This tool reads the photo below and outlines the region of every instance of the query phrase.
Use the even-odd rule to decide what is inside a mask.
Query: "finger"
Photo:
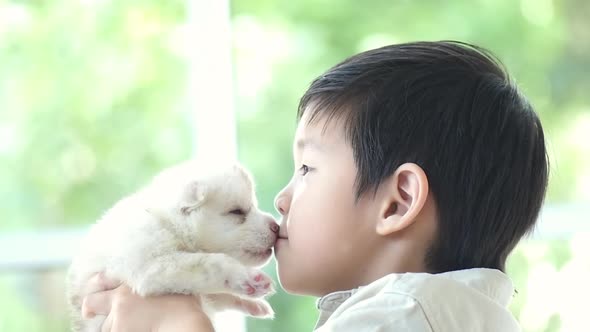
[[[104,290],[109,290],[114,289],[121,285],[123,283],[117,279],[109,278],[105,275],[104,271],[102,271],[94,276],[98,286],[99,285]]]
[[[274,312],[270,306],[266,301],[250,300],[241,299],[239,304],[242,309],[252,316],[255,317],[264,318],[262,317],[270,318],[274,316]]]
[[[97,315],[107,315],[111,312],[111,307],[114,290],[109,290],[90,294],[84,297],[82,305],[82,314],[85,319],[91,318]]]
[[[115,279],[107,278],[103,272],[99,273],[95,274],[90,278],[86,284],[84,294],[88,294],[113,289],[119,286],[121,282]]]
[[[113,323],[113,315],[108,315],[103,323],[101,327],[101,332],[111,332]]]

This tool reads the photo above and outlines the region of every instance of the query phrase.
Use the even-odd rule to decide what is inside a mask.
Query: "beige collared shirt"
[[[457,331],[480,332],[505,332],[520,331],[519,325],[507,308],[514,293],[513,283],[505,274],[497,270],[478,268],[437,274],[417,273],[391,274],[370,284],[351,291],[342,291],[329,294],[319,299],[317,303],[320,313],[315,332],[335,331],[339,332],[390,331],[440,332]]]

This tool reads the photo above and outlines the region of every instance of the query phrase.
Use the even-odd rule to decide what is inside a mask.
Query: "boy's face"
[[[294,141],[293,150],[295,169],[294,175],[287,185],[277,196],[275,204],[282,216],[280,236],[275,246],[278,273],[281,284],[285,290],[292,293],[321,296],[333,291],[357,287],[367,280],[362,279],[370,268],[372,254],[378,241],[373,220],[377,214],[372,200],[364,197],[355,202],[355,180],[357,172],[351,148],[344,138],[344,132],[340,121],[332,120],[324,131],[325,121],[317,118],[312,124],[308,124],[305,113],[298,126]]]

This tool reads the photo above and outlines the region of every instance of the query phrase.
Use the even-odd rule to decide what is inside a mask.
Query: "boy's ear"
[[[393,175],[392,175],[382,183],[380,190],[383,190],[381,208],[376,228],[378,235],[388,235],[404,229],[412,224],[422,210],[428,197],[429,186],[427,176],[421,167],[413,163],[405,163],[397,168]]]

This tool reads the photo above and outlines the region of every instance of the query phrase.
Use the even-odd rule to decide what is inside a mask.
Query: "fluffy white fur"
[[[68,297],[74,317],[72,327],[74,331],[99,331],[105,316],[98,316],[88,321],[81,318],[81,300],[90,290],[86,288],[87,281],[95,274],[102,271],[107,277],[120,280],[128,285],[141,296],[175,293],[191,294],[202,297],[205,312],[211,314],[224,309],[237,309],[254,316],[272,317],[272,309],[262,297],[273,292],[272,279],[254,267],[262,266],[269,260],[277,235],[277,227],[272,217],[258,209],[250,174],[238,165],[214,172],[206,172],[194,161],[189,161],[165,170],[153,179],[146,187],[116,203],[104,216],[93,225],[80,250],[73,260],[68,273]]]

